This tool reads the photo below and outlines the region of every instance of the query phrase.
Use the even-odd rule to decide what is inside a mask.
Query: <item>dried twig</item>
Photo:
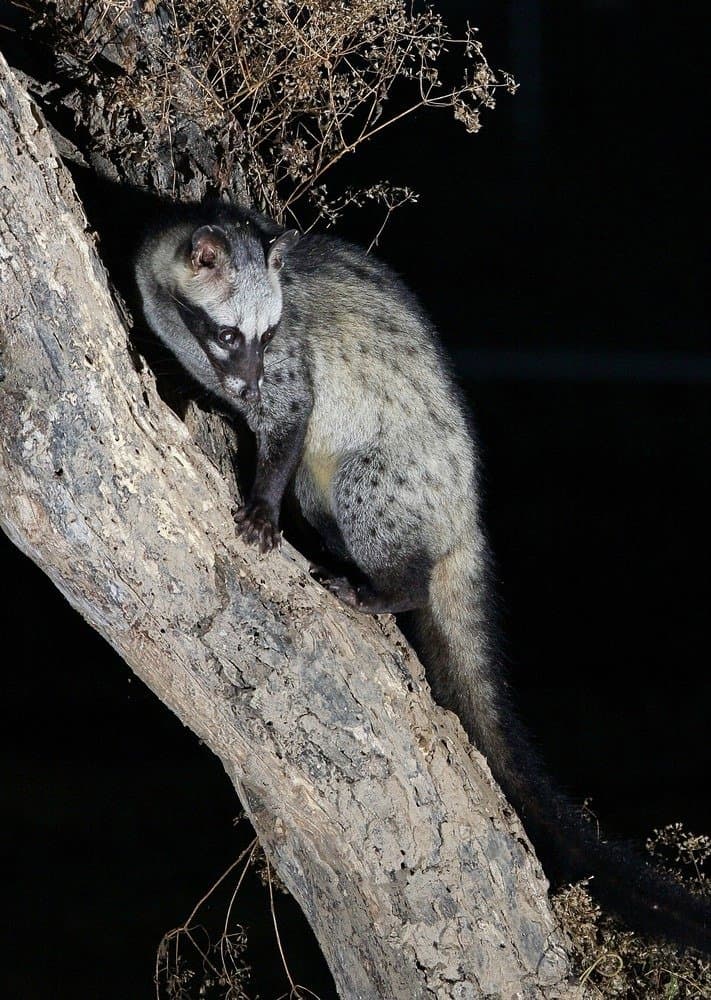
[[[511,76],[490,69],[474,29],[468,25],[461,38],[454,37],[434,9],[425,5],[416,9],[406,0],[359,0],[307,5],[296,0],[219,0],[209,5],[193,0],[165,5],[171,24],[162,34],[150,34],[131,71],[117,77],[105,74],[97,57],[105,46],[119,42],[126,0],[98,0],[89,30],[83,23],[64,23],[57,11],[44,17],[47,28],[71,31],[72,50],[93,69],[108,111],[118,119],[131,115],[129,156],[145,156],[150,136],[162,135],[171,148],[173,121],[190,119],[220,152],[216,194],[230,194],[230,179],[242,174],[253,202],[280,221],[293,217],[305,228],[320,218],[332,225],[346,207],[376,200],[387,212],[374,244],[393,210],[412,199],[411,193],[385,182],[337,198],[330,194],[323,179],[341,159],[387,128],[422,109],[446,109],[472,133],[481,128],[481,108],[492,108],[498,89],[516,90]],[[460,79],[453,83],[444,69],[456,52],[460,66]]]

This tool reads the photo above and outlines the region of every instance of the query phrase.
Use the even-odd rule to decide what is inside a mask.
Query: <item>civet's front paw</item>
[[[238,534],[248,543],[257,545],[263,554],[280,547],[282,536],[276,524],[276,518],[271,508],[263,502],[258,500],[250,500],[235,512],[234,517]]]

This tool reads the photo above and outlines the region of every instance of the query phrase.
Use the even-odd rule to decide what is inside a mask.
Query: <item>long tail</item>
[[[589,888],[604,908],[618,914],[633,929],[711,953],[711,903],[656,873],[635,850],[624,845],[599,841],[593,829],[569,800],[552,785],[536,752],[512,710],[502,672],[498,668],[489,629],[489,609],[483,555],[461,548],[454,550],[436,565],[430,587],[430,609],[409,615],[407,629],[425,665],[436,700],[457,713],[473,743],[487,757],[490,768],[511,804],[516,808],[550,878],[560,884],[591,877]]]

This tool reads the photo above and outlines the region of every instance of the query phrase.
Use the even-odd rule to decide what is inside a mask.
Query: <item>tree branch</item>
[[[0,346],[0,520],[9,537],[47,573],[73,606],[108,640],[135,672],[221,759],[265,848],[314,929],[343,998],[573,997],[563,940],[549,909],[544,878],[521,827],[454,716],[433,705],[420,665],[389,618],[357,619],[309,579],[302,558],[285,544],[283,552],[262,559],[236,539],[230,513],[233,500],[228,482],[181,422],[159,398],[151,372],[135,368],[121,320],[71,184],[43,120],[0,57],[0,274],[3,289]]]

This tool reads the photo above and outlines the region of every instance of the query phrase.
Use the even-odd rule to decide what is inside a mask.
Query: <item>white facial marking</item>
[[[260,335],[259,322],[256,312],[250,310],[250,312],[242,315],[238,324],[237,324],[244,336],[246,341],[253,341]]]
[[[212,341],[207,341],[206,346],[209,352],[216,360],[223,361],[227,361],[230,357],[230,352]]]
[[[203,309],[214,323],[220,326],[238,329],[249,343],[258,339],[269,329],[277,325],[282,315],[282,291],[278,276],[265,266],[261,249],[248,240],[243,244],[238,240],[234,243],[232,257],[216,269],[201,268],[195,273],[183,261],[181,270],[176,262],[174,279],[177,291],[188,304],[193,303]],[[223,359],[222,355],[211,352],[213,357]]]

